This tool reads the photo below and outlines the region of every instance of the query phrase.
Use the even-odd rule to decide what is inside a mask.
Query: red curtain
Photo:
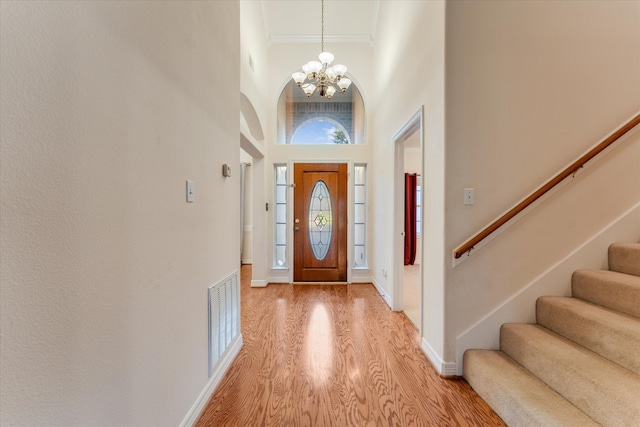
[[[413,174],[405,173],[405,216],[404,239],[404,265],[412,265],[415,263],[416,253],[416,195],[417,175]]]

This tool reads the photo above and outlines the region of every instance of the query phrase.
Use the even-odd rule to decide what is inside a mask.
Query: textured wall
[[[236,270],[239,250],[238,177],[224,179],[220,172],[222,163],[238,165],[239,11],[238,2],[17,2],[1,1],[1,13],[1,218],[1,426],[174,426],[180,423],[207,383],[207,287]],[[195,204],[185,203],[185,182],[188,178],[195,182]]]

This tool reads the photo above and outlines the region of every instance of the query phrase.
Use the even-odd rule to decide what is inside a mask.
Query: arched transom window
[[[285,87],[281,93],[278,105],[278,144],[360,144],[364,142],[364,104],[360,91],[353,83],[345,94],[337,94],[330,100],[315,95],[308,99],[292,80]]]

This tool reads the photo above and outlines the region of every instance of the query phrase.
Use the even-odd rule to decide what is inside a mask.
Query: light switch
[[[475,192],[474,188],[465,188],[464,191],[464,205],[474,205],[475,201]]]
[[[186,196],[187,202],[191,203],[194,202],[194,185],[193,181],[187,180],[186,183]]]

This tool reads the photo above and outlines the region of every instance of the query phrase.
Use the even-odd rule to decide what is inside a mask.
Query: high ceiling
[[[261,0],[265,24],[266,35],[268,43],[291,42],[319,42],[321,34],[321,0]],[[333,43],[340,42],[374,42],[379,0],[325,0],[324,9],[324,23],[325,41]]]

